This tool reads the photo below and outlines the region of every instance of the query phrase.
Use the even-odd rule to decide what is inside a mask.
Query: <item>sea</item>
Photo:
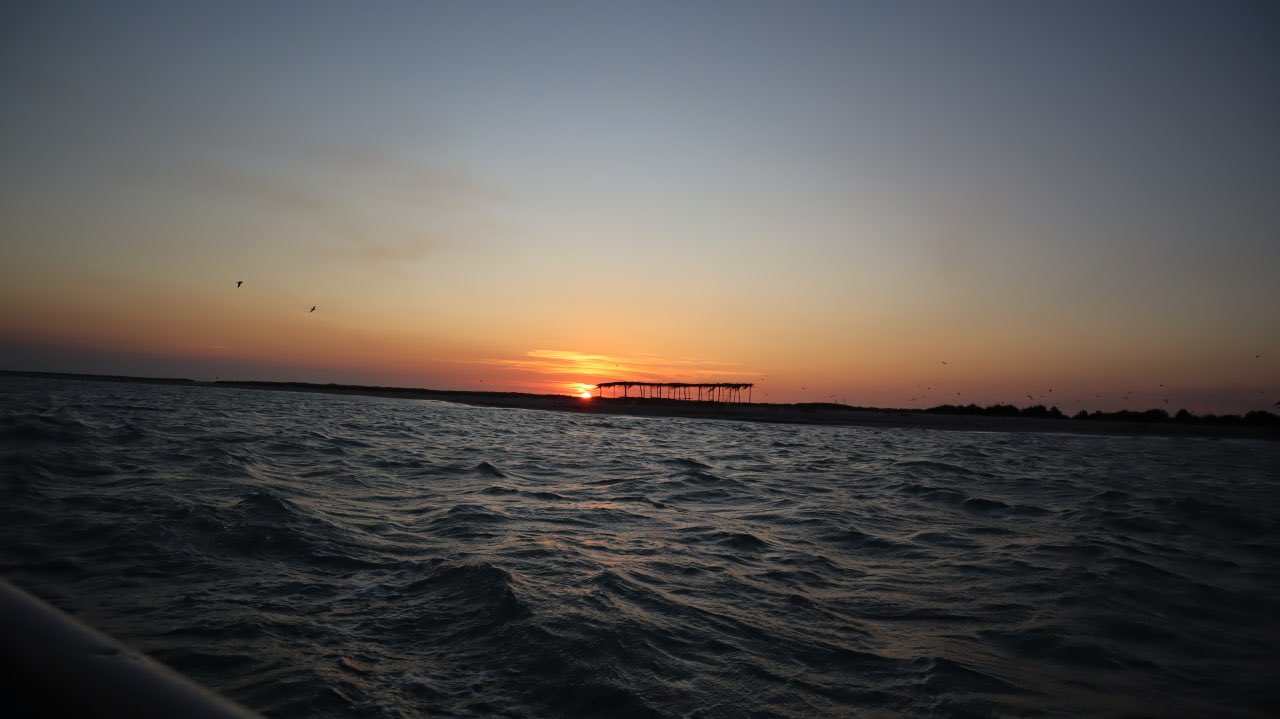
[[[219,388],[0,377],[0,576],[267,717],[1275,717],[1280,698],[1280,441],[1007,433],[789,425],[486,408],[417,400]]]

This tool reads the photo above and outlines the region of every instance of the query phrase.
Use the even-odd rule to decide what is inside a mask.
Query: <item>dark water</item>
[[[557,414],[339,396],[0,378],[0,574],[231,697],[272,716],[1273,716],[1280,703],[1280,444],[1268,442],[873,430]]]

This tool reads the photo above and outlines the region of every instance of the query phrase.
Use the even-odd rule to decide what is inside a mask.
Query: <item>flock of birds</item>
[[[308,312],[308,314],[315,312],[318,306],[313,305]],[[240,288],[243,284],[244,281],[240,280],[241,281],[236,281],[236,288]]]

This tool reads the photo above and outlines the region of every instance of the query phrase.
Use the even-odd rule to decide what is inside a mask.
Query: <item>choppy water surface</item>
[[[558,414],[343,396],[0,378],[0,574],[220,691],[271,716],[897,716],[1268,716],[1276,709],[1280,594],[1280,444],[1271,442],[880,430]]]

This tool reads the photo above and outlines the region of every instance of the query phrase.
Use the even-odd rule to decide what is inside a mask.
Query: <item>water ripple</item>
[[[1273,636],[1280,636],[1280,446],[1267,442],[877,430],[541,413],[360,397],[5,378],[0,380],[0,569],[4,576],[269,716],[587,716],[686,717],[899,715],[928,716],[1271,716],[1277,701]]]

